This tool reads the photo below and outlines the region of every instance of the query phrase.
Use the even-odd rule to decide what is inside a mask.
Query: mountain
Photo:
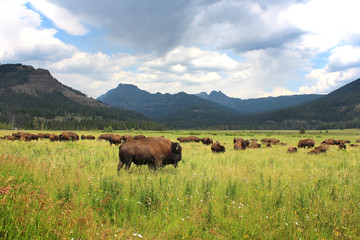
[[[140,127],[141,124],[143,128],[149,127],[157,129],[161,126],[151,121],[146,117],[133,111],[114,108],[101,102],[88,97],[84,94],[78,91],[64,85],[51,76],[50,71],[43,69],[36,69],[31,66],[16,64],[0,64],[0,122],[17,127],[30,129],[42,126],[49,129],[102,129],[110,125],[115,129],[136,127]]]
[[[195,95],[204,99],[212,101],[228,107],[232,109],[240,112],[245,115],[263,112],[267,112],[289,107],[296,106],[311,100],[317,99],[323,96],[318,94],[300,95],[283,96],[275,97],[260,98],[241,100],[243,99],[229,97],[220,91],[213,91],[208,95],[207,93],[203,92]]]
[[[210,101],[205,100],[196,96],[182,92],[175,94],[162,94],[160,93],[152,94],[146,91],[140,89],[136,86],[129,84],[119,84],[118,87],[109,91],[96,99],[112,106],[131,110],[139,112],[152,119],[166,124],[172,127],[179,128],[202,128],[219,125],[232,125],[235,120],[241,115],[240,113],[231,109]]]
[[[264,114],[255,114],[250,116],[239,118],[243,122],[245,128],[268,129],[298,129],[303,126],[307,129],[322,129],[345,128],[360,128],[360,78],[350,83],[320,98],[307,102],[295,107],[287,108]]]

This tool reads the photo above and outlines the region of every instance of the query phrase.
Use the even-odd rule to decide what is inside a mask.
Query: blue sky
[[[360,2],[355,0],[192,0],[151,0],[105,0],[101,1],[89,0],[66,1],[62,0],[0,0],[0,63],[22,63],[36,67],[49,69],[53,76],[65,84],[95,98],[122,83],[136,84],[139,88],[150,92],[175,93],[182,91],[190,93],[221,91],[229,96],[243,99],[270,96],[318,93],[328,93],[360,77],[360,29],[357,25],[360,21],[360,16],[357,12],[360,7]]]

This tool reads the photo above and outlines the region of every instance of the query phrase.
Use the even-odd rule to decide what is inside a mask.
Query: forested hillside
[[[62,84],[52,77],[48,71],[18,64],[5,64],[0,66],[0,118],[1,126],[8,128],[13,127],[32,129],[101,129],[110,126],[115,129],[127,129],[131,128],[152,129],[161,129],[164,127],[133,111],[114,108],[90,98],[78,91],[70,88]]]

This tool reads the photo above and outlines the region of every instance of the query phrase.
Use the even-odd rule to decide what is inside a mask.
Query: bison
[[[213,142],[213,140],[212,139],[208,137],[203,137],[205,138],[201,138],[203,139],[201,140],[203,144],[208,145],[212,144]]]
[[[59,136],[59,141],[70,141],[70,140],[72,141],[79,140],[79,138],[78,134],[74,133],[75,132],[65,131],[67,132],[62,132]]]
[[[220,144],[217,140],[216,142],[211,145],[211,150],[214,152],[225,152],[225,147],[221,145]]]
[[[309,154],[316,154],[325,153],[326,151],[326,149],[324,148],[317,148],[309,152],[307,153]]]
[[[182,153],[182,149],[179,143],[171,142],[169,139],[160,137],[147,137],[149,138],[144,138],[126,142],[122,144],[119,148],[119,163],[117,168],[118,172],[125,164],[125,168],[127,171],[130,167],[131,163],[138,165],[148,165],[149,168],[156,169],[159,167],[162,167],[169,164],[173,164],[176,169],[178,163],[181,159]]]
[[[297,147],[290,146],[287,151],[287,153],[296,153],[297,151]]]
[[[238,141],[234,143],[234,150],[245,150],[247,146],[246,147],[246,142],[242,141]]]
[[[119,135],[110,135],[108,140],[110,144],[111,147],[112,144],[119,145],[123,139],[123,137]]]
[[[81,139],[83,140],[87,140],[85,139],[90,140],[94,140],[95,138],[95,136],[91,135],[81,135]]]
[[[316,142],[312,139],[303,139],[299,141],[298,144],[298,148],[303,148],[307,147],[309,148],[314,147],[315,143]]]
[[[261,148],[261,145],[255,142],[251,142],[248,147],[249,148]]]
[[[52,133],[53,134],[49,134],[49,138],[51,142],[59,141],[59,136]]]

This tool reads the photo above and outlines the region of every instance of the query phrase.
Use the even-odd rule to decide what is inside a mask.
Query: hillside
[[[344,128],[360,128],[360,78],[322,97],[305,103],[295,107],[278,110],[270,113],[250,115],[245,118],[240,118],[243,123],[245,128],[268,129],[298,129],[303,126],[307,129],[321,129]]]
[[[204,99],[212,101],[228,107],[232,109],[240,112],[245,115],[263,112],[267,112],[274,111],[280,109],[299,105],[308,101],[312,100],[317,99],[323,96],[318,94],[300,95],[283,96],[262,98],[246,99],[232,98],[227,96],[220,91],[212,91],[210,94],[204,93],[195,94],[195,95]]]
[[[110,125],[117,129],[134,127],[151,128],[157,129],[161,127],[141,114],[132,111],[114,108],[88,97],[80,92],[62,84],[52,77],[48,70],[40,69],[36,69],[31,66],[27,66],[19,64],[2,64],[0,68],[0,122],[9,124],[11,127],[26,128],[42,127],[50,129],[102,129]]]
[[[117,88],[111,90],[97,99],[112,106],[131,110],[139,112],[152,119],[166,124],[172,127],[179,128],[205,128],[210,126],[223,125],[233,125],[233,122],[241,115],[238,112],[213,102],[202,99],[193,95],[187,94],[183,92],[175,94],[162,94],[160,93],[152,94],[133,85],[127,84],[119,84]]]

